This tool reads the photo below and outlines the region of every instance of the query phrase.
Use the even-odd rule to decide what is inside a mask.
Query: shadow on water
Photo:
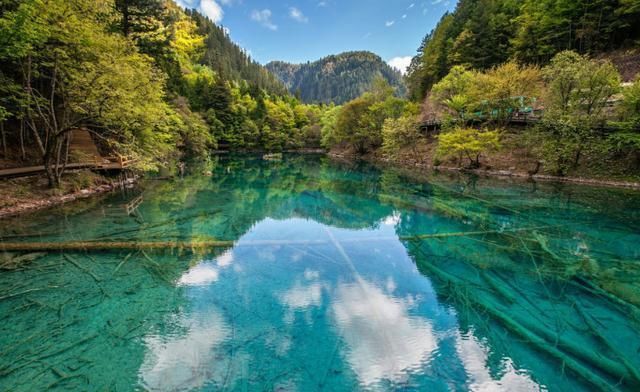
[[[0,387],[4,390],[285,390],[591,390],[595,389],[636,390],[640,387],[640,248],[640,196],[630,191],[429,174],[424,177],[360,163],[338,163],[321,156],[291,156],[275,162],[253,157],[217,157],[211,162],[189,165],[185,179],[150,181],[135,189],[66,207],[3,221],[0,243],[163,243],[161,247],[94,249],[3,254],[0,275]],[[216,247],[188,246],[222,240]]]

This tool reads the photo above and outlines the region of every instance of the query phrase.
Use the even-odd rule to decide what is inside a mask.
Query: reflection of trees
[[[562,385],[568,380],[553,374],[545,373],[544,366],[550,358],[562,364],[583,382],[593,387],[602,388],[623,378],[626,387],[632,388],[640,383],[635,370],[639,363],[630,362],[635,356],[618,336],[632,333],[640,324],[637,306],[632,304],[634,292],[616,292],[607,286],[613,277],[602,271],[617,270],[627,263],[608,258],[596,258],[596,252],[590,252],[583,239],[578,240],[578,249],[572,239],[574,231],[553,226],[522,231],[517,233],[493,231],[483,235],[452,237],[439,240],[407,241],[406,246],[421,272],[430,278],[442,301],[456,307],[463,331],[473,329],[477,335],[487,340],[496,353],[528,353],[513,357],[520,366],[524,365],[536,374],[545,374],[550,378],[540,380],[547,385]],[[472,227],[499,228],[506,224],[495,206],[488,206],[486,214],[479,214],[477,209],[470,209],[469,220],[474,224],[468,228],[454,220],[448,223],[442,221],[456,214],[438,215],[434,218],[427,215],[411,214],[402,215],[397,230],[401,236],[416,232],[430,226],[439,228],[443,231],[471,231]],[[507,224],[522,226],[517,215]],[[588,314],[589,309],[598,309],[598,316]],[[530,358],[544,357],[539,363]]]

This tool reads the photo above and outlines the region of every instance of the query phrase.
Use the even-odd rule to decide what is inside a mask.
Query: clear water
[[[0,271],[0,391],[89,390],[104,391],[159,390],[317,391],[388,390],[417,391],[639,390],[640,386],[640,193],[632,191],[434,175],[416,180],[400,172],[363,165],[333,163],[326,158],[289,156],[279,163],[253,158],[218,158],[207,166],[189,166],[193,173],[180,181],[149,181],[138,189],[1,222],[1,242],[136,241],[234,241],[233,246],[212,249],[168,248],[164,249],[54,252],[11,270]],[[144,202],[129,216],[126,205],[142,195]]]

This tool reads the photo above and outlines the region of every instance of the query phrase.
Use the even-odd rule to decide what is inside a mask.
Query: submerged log
[[[0,243],[0,249],[6,251],[69,251],[92,250],[129,250],[152,249],[185,248],[205,248],[230,247],[235,244],[231,241],[200,241],[196,242],[182,241],[167,241],[149,242],[127,241],[118,241],[108,242],[98,241],[94,242],[90,241],[73,241],[71,242],[46,242]]]
[[[133,250],[156,249],[171,249],[175,248],[188,249],[198,249],[227,248],[237,246],[275,246],[298,245],[320,245],[332,243],[328,240],[259,240],[234,242],[236,241],[212,240],[186,241],[82,241],[60,242],[0,242],[0,250],[7,252],[14,251],[42,251],[107,250]],[[384,241],[416,241],[457,237],[470,237],[491,234],[513,233],[537,230],[553,226],[543,226],[545,227],[524,228],[501,230],[469,231],[444,233],[438,233],[396,237],[377,237],[345,239],[338,241],[344,243],[375,242]]]

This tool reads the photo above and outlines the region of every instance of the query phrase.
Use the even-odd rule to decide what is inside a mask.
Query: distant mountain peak
[[[399,95],[404,95],[406,91],[401,73],[390,66],[379,56],[374,53],[366,51],[351,51],[324,57],[317,61],[300,64],[293,64],[280,61],[273,61],[267,64],[266,68],[278,77],[292,93],[299,94],[303,102],[314,103],[320,102],[341,104],[359,96],[370,88],[372,83],[376,77],[381,76],[385,79],[397,90]]]

